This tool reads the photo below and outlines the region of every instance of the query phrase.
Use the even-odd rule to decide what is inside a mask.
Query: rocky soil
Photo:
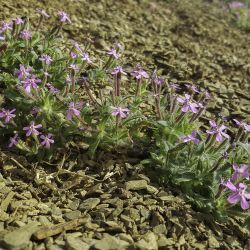
[[[226,224],[221,224],[202,214],[193,211],[176,190],[160,187],[149,178],[138,163],[140,159],[117,159],[113,156],[91,160],[79,155],[69,159],[66,157],[57,165],[30,163],[23,157],[14,155],[2,150],[0,156],[0,249],[98,249],[102,250],[131,249],[250,249],[250,232],[242,228],[240,219],[231,220]],[[250,39],[249,34],[234,25],[233,17],[215,1],[187,0],[166,1],[132,0],[115,0],[27,1],[0,0],[0,19],[18,15],[28,15],[36,19],[35,8],[43,8],[53,15],[61,8],[72,16],[72,24],[64,29],[64,35],[83,43],[88,33],[94,38],[94,47],[100,51],[112,45],[116,41],[122,41],[126,47],[125,57],[124,61],[129,64],[138,62],[151,69],[157,66],[169,80],[184,83],[188,81],[207,87],[213,93],[215,101],[210,104],[208,117],[219,112],[226,116],[250,119],[250,80]],[[50,20],[48,26],[55,20]]]
[[[51,166],[41,167],[30,164],[22,157],[14,157],[1,152],[1,170],[4,174],[0,176],[0,246],[4,249],[74,249],[78,250],[89,249],[109,250],[124,249],[148,249],[152,250],[159,249],[250,249],[250,232],[240,226],[241,220],[229,220],[227,224],[219,224],[208,216],[201,213],[194,212],[176,192],[160,187],[144,175],[140,165],[134,163],[139,159],[129,159],[123,160],[96,162],[78,157],[75,162],[63,162],[58,166],[54,166],[58,171],[52,171]]]

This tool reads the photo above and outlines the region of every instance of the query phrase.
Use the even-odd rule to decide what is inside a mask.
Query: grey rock
[[[159,192],[158,189],[153,186],[148,185],[146,188],[148,193],[151,194],[157,194]]]
[[[164,235],[161,235],[159,236],[157,241],[158,245],[159,248],[163,248],[164,250],[164,246],[166,248],[168,246],[174,245],[175,243],[175,242],[172,238],[168,238]]]
[[[135,245],[138,249],[143,250],[158,250],[157,238],[155,234],[151,232],[148,232],[148,233],[144,235],[143,239],[139,240]]]
[[[3,241],[3,242],[7,249],[11,249],[13,250],[20,249],[24,248],[29,245],[30,241],[31,235],[37,230],[40,223],[36,222],[32,222],[18,229],[8,233],[4,236]]]
[[[61,216],[62,214],[62,212],[60,208],[53,204],[51,211],[51,214],[57,216]]]
[[[167,230],[165,225],[163,224],[162,224],[155,226],[153,229],[153,230],[156,235],[161,234],[166,234],[166,232]]]
[[[43,225],[45,226],[49,226],[53,224],[51,221],[50,222],[47,216],[39,216],[39,222]]]
[[[89,249],[89,245],[81,240],[81,239],[73,237],[74,236],[67,236],[66,239],[66,248],[69,250],[87,250]]]
[[[131,235],[123,233],[119,234],[118,236],[120,239],[121,240],[128,242],[128,243],[133,244],[134,242],[133,237],[132,239]]]
[[[79,209],[81,211],[90,210],[94,208],[100,203],[100,199],[98,198],[89,198],[87,199],[80,204]]]
[[[125,241],[119,239],[113,236],[105,234],[102,240],[96,241],[95,245],[94,245],[96,249],[101,250],[114,250],[123,249],[125,250],[128,245],[129,247],[129,243]]]
[[[147,188],[147,181],[145,180],[131,180],[133,181],[129,181],[125,183],[125,189],[127,190],[131,190],[135,191],[145,189]]]
[[[75,210],[75,211],[68,212],[63,215],[63,218],[67,221],[68,221],[79,218],[81,216],[81,212],[79,210]]]
[[[70,209],[74,210],[78,209],[80,201],[78,198],[77,200],[71,201],[68,206]]]

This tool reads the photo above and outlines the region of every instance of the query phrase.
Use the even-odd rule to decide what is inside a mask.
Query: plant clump
[[[63,26],[71,23],[70,17],[63,11],[58,11],[58,22],[51,30],[44,32],[40,31],[42,24],[49,15],[43,10],[39,10],[40,18],[36,27],[32,28],[28,18],[17,18],[2,22],[0,33],[0,80],[2,100],[0,104],[1,146],[39,162],[46,159],[52,163],[70,149],[93,158],[100,153],[112,152],[118,155],[137,154],[136,148],[140,148],[144,153],[140,163],[152,170],[157,170],[159,182],[180,190],[197,210],[212,215],[219,220],[225,220],[232,216],[242,216],[248,224],[248,217],[250,194],[248,190],[249,180],[249,137],[250,125],[243,121],[233,120],[238,128],[236,135],[230,132],[223,117],[219,116],[209,121],[210,129],[201,129],[202,124],[200,120],[211,97],[206,89],[199,88],[191,84],[182,85],[168,82],[156,67],[151,73],[138,64],[133,68],[128,68],[122,57],[124,46],[119,43],[114,44],[105,55],[95,59],[91,50],[91,39],[86,39],[82,45],[73,41],[70,45],[59,35]]]

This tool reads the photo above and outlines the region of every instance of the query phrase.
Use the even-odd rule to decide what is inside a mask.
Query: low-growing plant
[[[235,15],[236,19],[236,24],[240,27],[244,29],[249,30],[250,28],[250,1],[248,0],[244,0],[246,1],[227,1],[230,12]]]
[[[238,127],[238,132],[230,137],[226,132],[226,127],[221,116],[209,121],[210,129],[199,129],[203,125],[199,121],[205,110],[210,97],[206,89],[199,88],[192,84],[184,84],[168,83],[166,78],[160,77],[158,70],[148,73],[139,64],[134,68],[122,67],[125,63],[122,55],[124,47],[118,42],[102,56],[96,57],[91,50],[92,42],[88,37],[82,46],[75,42],[69,45],[60,35],[62,27],[71,22],[69,16],[61,10],[58,14],[58,23],[49,31],[40,31],[43,21],[50,16],[44,10],[39,10],[39,19],[36,28],[31,30],[28,18],[19,18],[9,21],[2,21],[0,33],[0,80],[1,92],[0,105],[1,147],[5,147],[38,161],[45,159],[54,161],[63,153],[71,149],[93,157],[100,152],[111,152],[121,155],[133,151],[136,156],[135,146],[141,145],[148,154],[147,159],[142,159],[141,164],[157,171],[159,181],[165,185],[179,189],[193,205],[198,210],[224,220],[231,216],[239,215],[245,218],[248,216],[250,195],[246,189],[249,182],[249,166],[250,156],[248,139],[249,125],[243,121],[233,120]]]

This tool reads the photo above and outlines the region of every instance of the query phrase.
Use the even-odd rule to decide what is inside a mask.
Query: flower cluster
[[[2,21],[1,23],[0,34],[3,33],[4,33],[9,30],[12,30],[12,22],[8,22]]]
[[[125,108],[117,107],[113,107],[112,116],[123,118],[126,118],[129,111],[129,109]]]
[[[229,203],[234,205],[235,204],[239,202],[240,202],[241,207],[244,211],[245,210],[249,209],[249,204],[248,200],[250,200],[250,193],[247,193],[247,184],[241,182],[245,179],[249,180],[250,174],[248,170],[249,166],[246,164],[241,164],[239,165],[235,163],[234,162],[233,167],[234,172],[231,178],[226,182],[224,184],[225,187],[232,192],[228,197],[227,199]]]
[[[30,75],[30,76],[20,82],[23,84],[23,87],[26,93],[30,93],[32,89],[36,89],[40,87],[36,84],[41,82],[40,78],[39,80],[35,75]]]
[[[47,65],[50,65],[51,64],[53,60],[52,59],[49,55],[43,54],[39,60],[43,62]]]
[[[31,32],[28,30],[25,30],[21,31],[19,36],[20,36],[21,39],[25,40],[29,40],[32,36]]]
[[[81,112],[78,109],[82,108],[83,104],[84,103],[77,103],[75,104],[74,102],[70,102],[67,112],[67,118],[68,120],[72,120],[72,119],[74,116],[79,117]]]
[[[181,140],[185,143],[189,142],[193,142],[195,144],[199,144],[200,140],[198,139],[197,138],[197,131],[196,130],[192,131],[193,132],[189,135],[183,136],[185,135],[181,136]]]
[[[117,51],[115,48],[110,48],[107,53],[107,54],[116,59],[117,59],[120,57],[120,53],[119,55]]]
[[[197,113],[198,111],[199,105],[196,103],[192,101],[191,100],[191,96],[189,94],[185,94],[185,98],[181,97],[177,97],[177,101],[182,104],[182,109],[181,107],[182,112],[186,113],[186,112],[190,111],[194,113]]]
[[[142,68],[140,65],[137,65],[137,66],[131,73],[132,76],[136,78],[135,79],[139,80],[144,78],[146,79],[150,78],[149,77],[148,73],[144,70]]]
[[[29,68],[25,68],[25,66],[21,64],[20,66],[19,64],[19,70],[16,69],[15,72],[15,74],[17,74],[18,79],[24,79],[30,76],[30,72],[32,71],[32,68],[28,67]]]
[[[15,117],[17,115],[13,114],[16,110],[17,109],[7,110],[6,110],[3,108],[0,113],[0,118],[4,118],[4,122],[7,123],[9,123],[11,119]]]
[[[60,12],[59,10],[58,15],[60,22],[64,23],[69,22],[67,23],[71,23],[71,21],[69,17],[65,12],[61,11]]]
[[[220,125],[222,126],[217,125],[215,121],[214,120],[210,120],[212,121],[209,121],[209,123],[211,127],[211,129],[207,130],[207,133],[213,135],[215,135],[218,142],[222,142],[223,141],[223,137],[227,138],[228,139],[229,139],[229,135],[224,132],[224,131],[227,127],[224,125]]]

